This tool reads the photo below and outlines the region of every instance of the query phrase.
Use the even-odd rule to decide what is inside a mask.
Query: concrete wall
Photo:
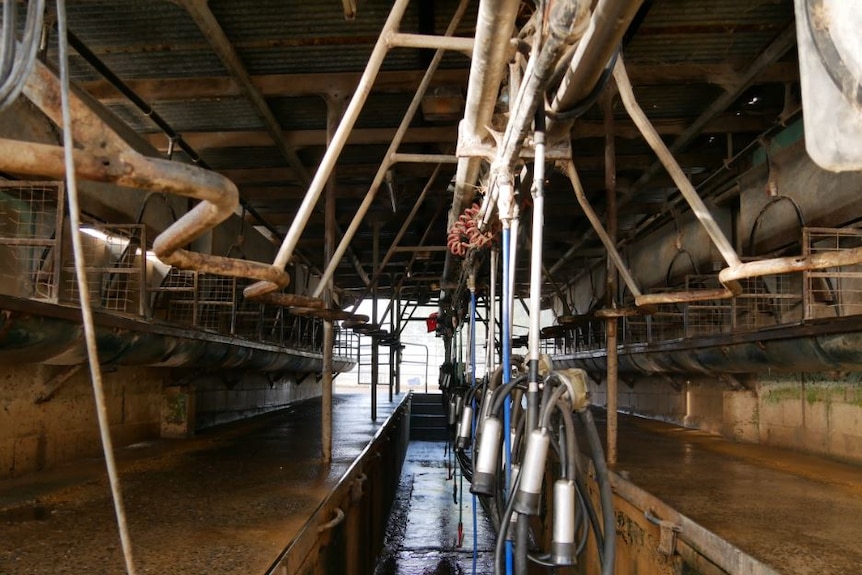
[[[102,451],[93,394],[87,369],[81,369],[60,387],[48,401],[37,403],[36,398],[53,378],[66,371],[66,367],[33,364],[0,367],[0,479],[48,469],[66,462],[101,456]],[[196,411],[192,415],[198,429],[281,409],[292,403],[320,395],[321,389],[313,375],[298,383],[295,374],[285,374],[271,381],[263,374],[245,374],[234,381],[213,376],[178,380],[195,388]],[[177,375],[165,368],[120,368],[103,376],[112,436],[116,448],[160,437],[164,388],[177,384]]]
[[[621,381],[619,385],[618,407],[623,412],[702,429],[718,433],[722,431],[724,410],[723,385],[713,379],[681,378],[670,379],[656,376],[643,376],[625,383]],[[606,386],[604,382],[599,385],[591,381],[590,388],[590,397],[593,404],[603,406],[607,404]]]
[[[0,478],[15,476],[34,471],[50,468],[68,461],[99,456],[101,452],[98,424],[88,370],[82,369],[70,379],[46,402],[37,404],[34,399],[47,381],[68,368],[42,365],[21,365],[17,366],[3,366],[0,370]],[[112,435],[116,447],[158,437],[162,377],[160,371],[150,368],[123,368],[104,374],[104,384]]]
[[[320,384],[312,374],[298,380],[297,374],[287,374],[271,379],[267,374],[257,373],[244,373],[235,380],[228,380],[215,376],[205,376],[190,380],[196,391],[196,428],[201,429],[215,425],[245,418],[283,408],[294,402],[319,396],[322,392]]]
[[[798,450],[862,464],[862,374],[821,372],[763,375],[744,380],[748,389],[732,390],[721,380],[702,378],[666,380],[655,377],[636,378],[631,387],[621,382],[619,388],[619,409],[624,412],[697,428],[736,440]],[[590,383],[590,393],[593,404],[605,406],[607,397],[605,384]]]

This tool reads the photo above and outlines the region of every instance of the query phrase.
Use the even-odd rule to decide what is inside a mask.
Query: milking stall
[[[862,2],[842,0],[3,0],[0,39],[0,574],[411,575],[862,575]]]

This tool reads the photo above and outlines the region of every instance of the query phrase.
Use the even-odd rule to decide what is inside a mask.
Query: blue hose
[[[512,271],[509,264],[510,252],[510,230],[507,226],[502,229],[502,265],[503,269],[502,278],[502,379],[503,386],[511,382],[511,354],[510,313],[509,301],[511,297],[509,286],[509,278]],[[504,402],[504,423],[503,427],[505,456],[506,458],[505,495],[504,499],[508,499],[512,476],[511,461],[511,399],[507,398]],[[511,575],[513,571],[513,548],[512,541],[506,540],[505,555],[506,575]],[[501,525],[499,529],[507,529],[506,525]]]
[[[476,309],[477,305],[475,289],[471,293],[471,308],[470,323],[472,336],[470,353],[471,359],[471,388],[475,390],[476,384]],[[472,496],[472,516],[473,538],[472,561],[472,575],[476,575],[477,571],[478,538],[477,497],[474,493]],[[475,445],[476,431],[476,415],[477,411],[475,393],[472,398],[473,419],[471,421],[471,435]],[[475,453],[475,446],[473,452]]]

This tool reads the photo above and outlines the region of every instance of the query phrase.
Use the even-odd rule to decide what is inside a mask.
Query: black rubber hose
[[[599,487],[603,522],[604,549],[602,565],[602,575],[613,575],[614,571],[616,540],[616,521],[613,507],[613,503],[609,472],[605,458],[603,448],[591,412],[587,409],[578,414],[585,428]]]
[[[514,496],[519,486],[521,476],[519,474],[512,486],[505,510],[502,516],[498,530],[495,545],[495,553],[494,557],[495,573],[500,574],[505,573],[504,561],[503,561],[506,536],[508,531],[508,525],[511,518],[515,498]]]
[[[527,575],[528,564],[529,538],[530,530],[529,517],[520,513],[517,518],[516,529],[516,536],[514,554],[514,571],[515,575]]]

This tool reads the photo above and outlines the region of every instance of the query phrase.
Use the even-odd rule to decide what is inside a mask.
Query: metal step
[[[413,394],[411,406],[411,416],[410,439],[425,441],[444,441],[448,438],[446,415],[442,402],[441,394]]]

